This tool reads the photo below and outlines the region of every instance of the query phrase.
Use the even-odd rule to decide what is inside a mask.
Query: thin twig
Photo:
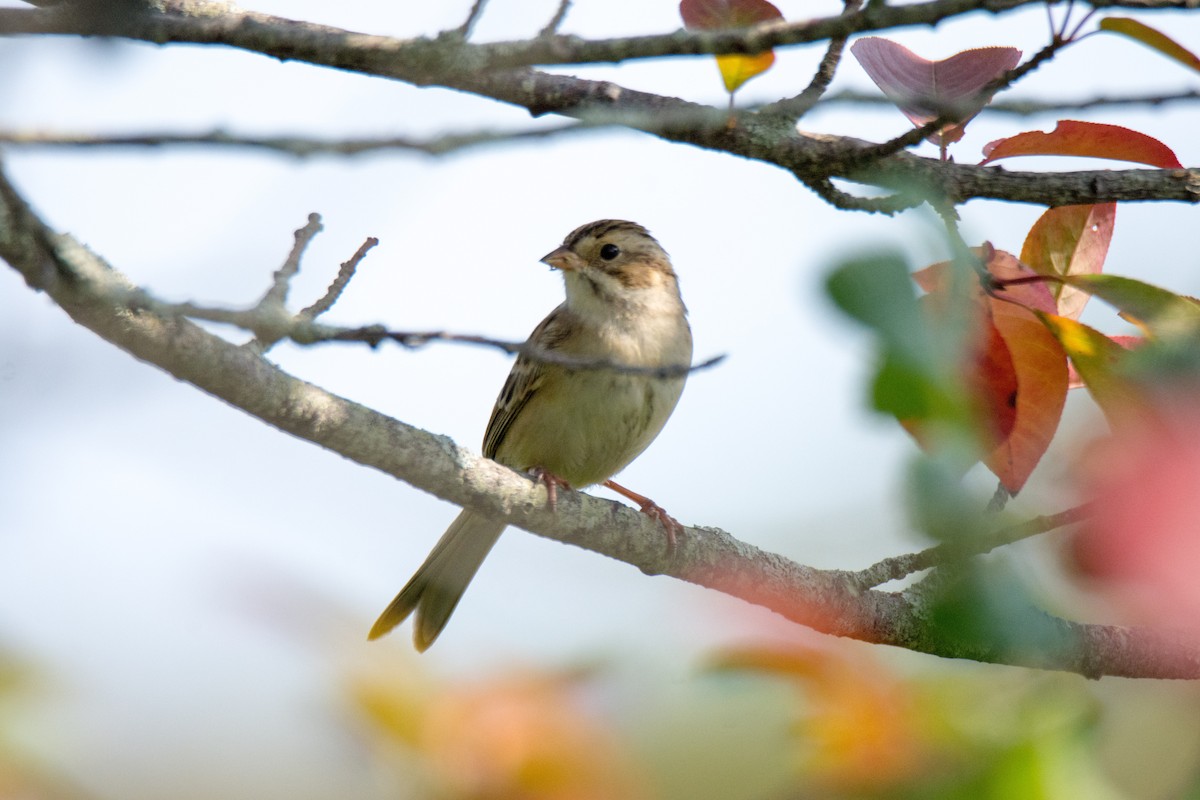
[[[1091,504],[1084,504],[1055,514],[1036,517],[1025,522],[1002,528],[978,538],[937,545],[918,552],[884,559],[864,569],[852,574],[853,583],[861,590],[872,588],[926,569],[937,567],[953,561],[986,554],[995,549],[1043,533],[1082,521],[1088,517],[1091,511]]]
[[[806,88],[796,96],[778,101],[760,108],[761,112],[781,114],[797,121],[817,104],[832,81],[842,57],[847,38],[843,36],[831,39],[826,51],[813,77]],[[843,13],[848,14],[858,11],[862,4],[862,0],[845,0]]]
[[[1200,99],[1200,90],[1188,90],[1179,92],[1149,94],[1103,95],[1089,98],[1056,100],[1014,99],[992,102],[979,111],[981,116],[1003,114],[1021,116],[1089,110],[1099,108],[1133,106],[1157,107],[1178,102],[1194,102]],[[894,101],[882,94],[847,90],[823,96],[817,108],[819,110],[838,105],[865,105],[894,107]]]
[[[660,378],[678,377],[711,368],[722,362],[726,356],[719,355],[693,365],[633,366],[602,358],[578,357],[538,347],[528,341],[518,342],[499,340],[477,335],[437,331],[410,332],[390,330],[383,326],[370,326],[355,328],[333,328],[318,326],[311,330],[311,336],[303,334],[296,341],[300,344],[314,344],[331,341],[348,342],[363,342],[375,348],[384,341],[391,341],[410,349],[416,349],[433,342],[461,343],[495,348],[509,354],[517,354],[534,361],[582,370],[606,370],[624,374],[647,375]]]
[[[538,37],[547,37],[552,36],[557,32],[570,8],[571,4],[571,0],[561,0],[555,14],[547,24],[538,33]]]
[[[807,179],[797,176],[821,198],[835,207],[844,210],[866,211],[872,213],[879,213],[889,216],[920,205],[925,200],[917,195],[896,194],[879,198],[861,197],[839,190],[829,178],[817,179]]]
[[[286,304],[291,280],[299,271],[301,259],[305,250],[314,237],[323,229],[320,214],[310,213],[306,224],[294,233],[294,244],[284,263],[273,275],[272,285],[259,301],[258,307],[262,309],[283,309]]]
[[[471,8],[467,18],[459,28],[454,31],[463,39],[469,38],[477,21],[482,15],[487,0],[475,0]]]
[[[572,123],[518,131],[481,131],[447,134],[428,139],[415,139],[403,137],[371,137],[340,139],[323,139],[295,136],[275,136],[263,137],[236,135],[219,130],[199,133],[150,133],[109,135],[43,132],[0,131],[0,144],[33,147],[85,148],[100,147],[217,146],[269,150],[301,158],[323,155],[355,156],[385,150],[407,150],[438,156],[477,146],[533,140],[616,124],[598,121]]]
[[[351,258],[340,265],[338,274],[323,296],[313,303],[299,312],[298,317],[308,321],[312,321],[322,314],[326,312],[336,303],[354,275],[358,265],[365,256],[367,252],[378,244],[378,239],[374,237],[368,237]]]

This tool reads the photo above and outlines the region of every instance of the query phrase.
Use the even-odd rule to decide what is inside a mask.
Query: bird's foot
[[[638,504],[641,512],[661,523],[667,539],[668,557],[673,556],[676,549],[678,535],[683,534],[684,526],[649,498],[632,491],[611,480],[607,480],[602,484]]]
[[[553,474],[541,467],[535,467],[528,471],[533,479],[543,484],[546,488],[548,498],[547,504],[551,511],[555,511],[557,503],[557,489],[560,488],[571,491],[573,487],[566,481]]]

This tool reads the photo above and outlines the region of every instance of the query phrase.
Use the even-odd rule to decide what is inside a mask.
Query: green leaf
[[[919,425],[922,432],[940,436],[946,433],[942,428],[965,433],[972,428],[973,414],[963,387],[962,376],[956,366],[960,363],[965,336],[950,335],[947,331],[955,326],[949,323],[935,333],[930,316],[919,301],[906,263],[894,254],[886,253],[848,260],[828,278],[827,289],[832,299],[842,310],[874,331],[880,340],[879,367],[872,384],[871,397],[874,409],[894,416],[915,432],[911,423],[934,423],[932,432],[926,425]]]
[[[1190,337],[1200,336],[1200,306],[1192,299],[1137,280],[1118,276],[1093,274],[1069,276],[1063,279],[1068,285],[1081,289],[1111,305],[1143,325],[1154,335],[1165,338]]]

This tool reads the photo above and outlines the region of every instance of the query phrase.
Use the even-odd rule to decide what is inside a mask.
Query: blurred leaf
[[[1118,367],[1127,351],[1107,336],[1093,328],[1065,317],[1049,314],[1039,314],[1042,321],[1055,336],[1071,359],[1073,366],[1112,426],[1119,427],[1129,419],[1141,416],[1145,403],[1145,396]]]
[[[1101,273],[1115,226],[1116,203],[1104,204],[1065,206],[1048,209],[1036,222],[1027,236],[1021,251],[1020,261],[1038,274],[1063,277],[1068,275]],[[1064,283],[1055,283],[1048,287],[1056,301],[1057,311],[1044,309],[1076,320],[1091,296]]]
[[[881,351],[880,364],[872,385],[872,401],[875,409],[907,422],[961,425],[968,413],[955,378],[950,354],[957,351],[960,341],[952,336],[935,337],[928,317],[918,301],[905,263],[893,253],[848,260],[832,273],[827,282],[827,289],[834,302],[845,312],[874,330],[878,336]]]
[[[750,27],[764,22],[784,19],[779,10],[767,0],[681,0],[680,13],[686,28],[692,30],[717,30]],[[770,50],[754,55],[726,54],[716,56],[717,64],[728,92],[732,94],[747,81],[770,68],[774,62],[774,53]]]
[[[427,774],[420,777],[431,785],[428,796],[474,798],[526,798],[530,800],[604,800],[645,797],[638,778],[619,747],[614,733],[583,704],[578,696],[580,674],[544,671],[508,673],[482,681],[437,685],[415,682],[412,675],[380,671],[351,684],[358,709],[363,712],[374,734],[388,743],[401,746]]]
[[[1110,17],[1100,21],[1098,29],[1123,35],[1150,47],[1188,67],[1196,71],[1200,71],[1200,58],[1163,33],[1134,19],[1119,17]]]
[[[1034,155],[1080,156],[1135,162],[1163,168],[1183,168],[1175,154],[1159,140],[1130,129],[1114,125],[1088,122],[1064,120],[1059,122],[1053,132],[1029,131],[991,142],[983,148],[985,157],[981,165],[1003,158]]]
[[[960,140],[966,125],[989,101],[990,97],[980,98],[979,93],[987,84],[1015,67],[1021,57],[1021,51],[1010,47],[990,47],[963,51],[941,61],[929,61],[897,43],[883,37],[868,37],[857,40],[850,50],[868,75],[892,102],[919,128],[949,111],[954,112],[956,120],[927,137],[930,142],[942,146]]]
[[[906,476],[906,505],[911,526],[936,542],[949,542],[969,540],[973,535],[984,532],[985,522],[979,513],[981,501],[962,484],[962,475],[966,467],[978,461],[977,452],[964,455],[940,452],[936,454],[923,454],[912,462]]]
[[[1147,424],[1123,426],[1111,437],[1092,446],[1083,465],[1083,495],[1095,508],[1073,536],[1071,552],[1075,569],[1091,578],[1106,596],[1141,624],[1159,628],[1173,637],[1200,642],[1200,584],[1195,577],[1195,566],[1200,560],[1200,503],[1196,491],[1196,478],[1200,473],[1200,396],[1194,390],[1156,398],[1161,412]]]
[[[1078,275],[1065,278],[1067,284],[1081,289],[1115,307],[1125,315],[1132,318],[1152,334],[1163,338],[1194,337],[1200,336],[1200,304],[1195,299],[1177,294],[1153,285],[1129,278],[1110,275]]]
[[[1028,652],[1052,656],[1057,648],[1070,648],[1060,622],[1038,607],[1025,584],[1003,560],[992,558],[986,562],[966,561],[939,570],[921,589],[930,593],[929,622],[939,633],[978,653],[985,660],[1012,658],[1014,654]]]
[[[861,796],[859,792],[891,791],[927,771],[930,753],[924,723],[924,715],[909,684],[869,655],[821,640],[821,644],[809,646],[805,644],[744,647],[724,651],[716,662],[724,669],[745,669],[765,672],[793,683],[805,698],[804,711],[794,735],[800,755],[801,780],[823,797]]]
[[[831,297],[843,311],[877,331],[890,347],[912,356],[913,360],[924,361],[930,349],[923,317],[918,307],[907,266],[901,258],[890,252],[848,260],[832,273],[827,282],[827,288]]]
[[[1109,338],[1115,343],[1126,349],[1132,349],[1146,342],[1145,338],[1132,336],[1110,336]],[[1068,389],[1074,389],[1081,388],[1085,386],[1084,382],[1072,362],[1069,366],[1068,377]]]

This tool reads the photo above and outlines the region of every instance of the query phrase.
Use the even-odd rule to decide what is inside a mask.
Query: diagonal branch
[[[918,552],[884,559],[854,574],[855,583],[863,588],[873,588],[924,570],[942,566],[971,557],[985,554],[1000,547],[1037,535],[1077,523],[1087,518],[1090,508],[1084,504],[1055,514],[1042,516],[997,530],[985,536],[959,542],[940,544]]]
[[[447,438],[421,431],[287,374],[249,349],[237,347],[184,319],[116,307],[107,299],[112,293],[138,291],[125,278],[70,237],[50,231],[0,171],[0,256],[79,323],[122,349],[277,428],[441,497],[543,536],[619,559],[651,574],[665,574],[767,607],[794,621],[828,633],[940,655],[1099,675],[1184,678],[1200,677],[1200,650],[1171,636],[1150,630],[1074,623],[1046,616],[1055,640],[1046,642],[1047,630],[1038,630],[1038,644],[1018,641],[1016,648],[974,637],[969,643],[930,623],[927,601],[917,592],[898,594],[857,588],[854,574],[813,569],[751,546],[716,528],[688,527],[673,554],[666,553],[658,524],[629,507],[574,492],[561,492],[556,512],[548,509],[542,485],[460,447]]]
[[[842,58],[847,40],[846,35],[832,38],[816,72],[806,88],[798,95],[763,106],[759,111],[784,115],[793,120],[798,120],[806,114],[818,103],[832,81]],[[862,7],[862,0],[845,0],[843,15],[857,12]]]
[[[712,107],[633,90],[605,81],[593,81],[527,69],[489,70],[493,45],[471,45],[457,38],[397,40],[258,14],[230,14],[192,18],[181,13],[116,16],[105,29],[81,23],[76,16],[45,10],[0,10],[0,35],[27,32],[106,35],[146,41],[227,45],[281,59],[291,59],[404,81],[421,86],[435,85],[467,92],[529,109],[535,115],[554,113],[591,121],[613,113],[619,122],[662,138],[777,165],[809,185],[827,185],[829,178],[841,178],[914,196],[942,197],[955,204],[976,197],[1051,205],[1154,200],[1200,202],[1200,170],[1083,171],[1064,173],[1011,172],[1000,168],[946,163],[901,151],[864,165],[861,155],[874,145],[850,137],[804,134],[779,115],[749,113],[737,116],[731,124],[683,124],[675,121],[691,116],[705,120],[713,115]],[[831,17],[829,35],[846,34],[846,19],[858,19],[857,25],[912,24],[912,9],[943,15],[981,9],[999,12],[1033,0],[1001,0],[997,4],[972,0],[932,0],[926,3],[893,7],[871,2],[855,17]],[[639,55],[709,51],[698,46],[702,39],[683,33],[649,38],[668,48],[638,50]],[[587,43],[569,36],[523,43],[529,48],[552,47],[569,51],[559,63],[579,63],[566,57]],[[1104,5],[1173,8],[1194,0],[1115,0]],[[182,0],[162,1],[167,8],[183,8]],[[724,47],[737,37],[723,32]]]

